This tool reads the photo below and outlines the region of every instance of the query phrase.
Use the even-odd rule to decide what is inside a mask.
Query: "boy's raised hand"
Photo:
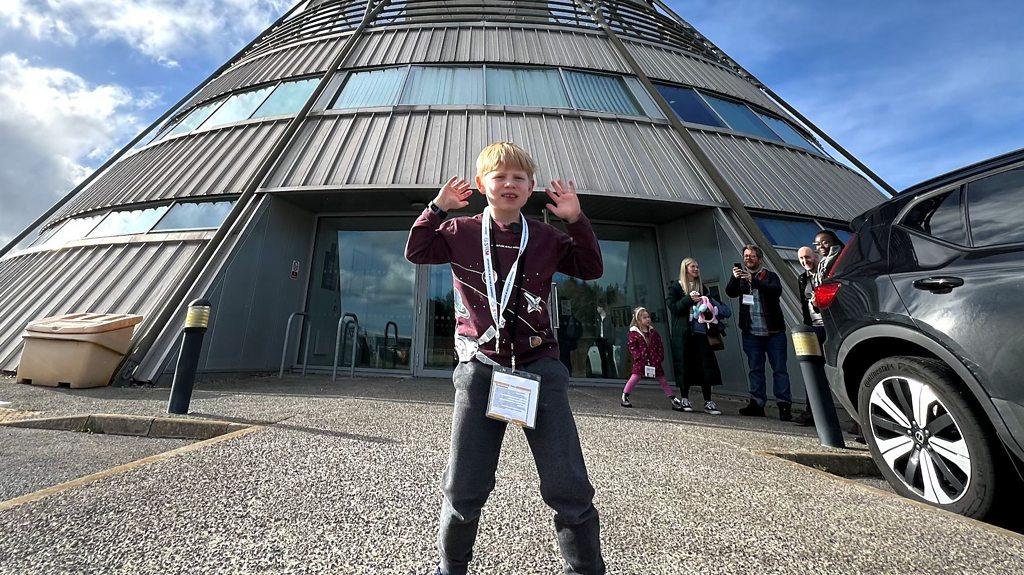
[[[446,212],[462,208],[468,205],[468,198],[472,195],[471,182],[453,175],[440,190],[433,201],[439,207]]]
[[[573,180],[564,181],[559,179],[550,182],[550,188],[545,188],[545,191],[554,204],[547,204],[546,207],[552,213],[568,223],[575,223],[579,218],[582,212],[578,197],[575,188],[575,184]]]

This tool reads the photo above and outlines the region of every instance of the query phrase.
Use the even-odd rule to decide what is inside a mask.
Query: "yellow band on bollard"
[[[792,338],[794,347],[795,355],[800,356],[813,356],[817,357],[821,356],[821,352],[820,347],[816,333],[812,332],[792,332]]]
[[[189,307],[185,322],[185,328],[206,328],[208,325],[211,307],[205,306]]]

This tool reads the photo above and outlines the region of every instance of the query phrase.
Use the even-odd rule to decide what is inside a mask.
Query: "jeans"
[[[780,403],[791,403],[791,394],[787,363],[787,336],[785,332],[780,332],[767,336],[761,336],[753,335],[748,332],[742,332],[742,339],[743,350],[747,358],[749,370],[748,375],[749,391],[751,396],[759,405],[764,406],[766,402],[765,355],[772,369],[773,383],[773,390],[776,401]]]
[[[561,361],[545,358],[519,368],[542,376],[535,430],[524,429],[539,474],[541,495],[546,504],[555,511],[554,520],[557,542],[566,564],[564,573],[574,575],[604,575],[605,567],[600,548],[598,512],[593,503],[594,490],[589,480],[567,394],[569,375]],[[449,462],[443,478],[443,498],[438,539],[441,571],[450,575],[462,575],[467,572],[478,528],[480,512],[495,484],[495,472],[507,423],[485,417],[492,368],[475,360],[457,365],[453,378],[456,390]]]

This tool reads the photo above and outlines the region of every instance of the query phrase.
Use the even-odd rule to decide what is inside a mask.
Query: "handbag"
[[[706,331],[709,346],[712,351],[720,351],[725,349],[724,339],[725,335],[725,330],[720,319],[719,323],[713,324],[707,324]]]

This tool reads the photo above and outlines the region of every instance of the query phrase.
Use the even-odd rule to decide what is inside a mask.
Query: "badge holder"
[[[487,406],[486,417],[507,422],[529,429],[535,429],[537,409],[541,376],[532,373],[510,369],[502,366],[494,366],[492,376]]]
[[[644,378],[654,378],[656,375],[656,370],[654,366],[646,365],[644,368]]]

